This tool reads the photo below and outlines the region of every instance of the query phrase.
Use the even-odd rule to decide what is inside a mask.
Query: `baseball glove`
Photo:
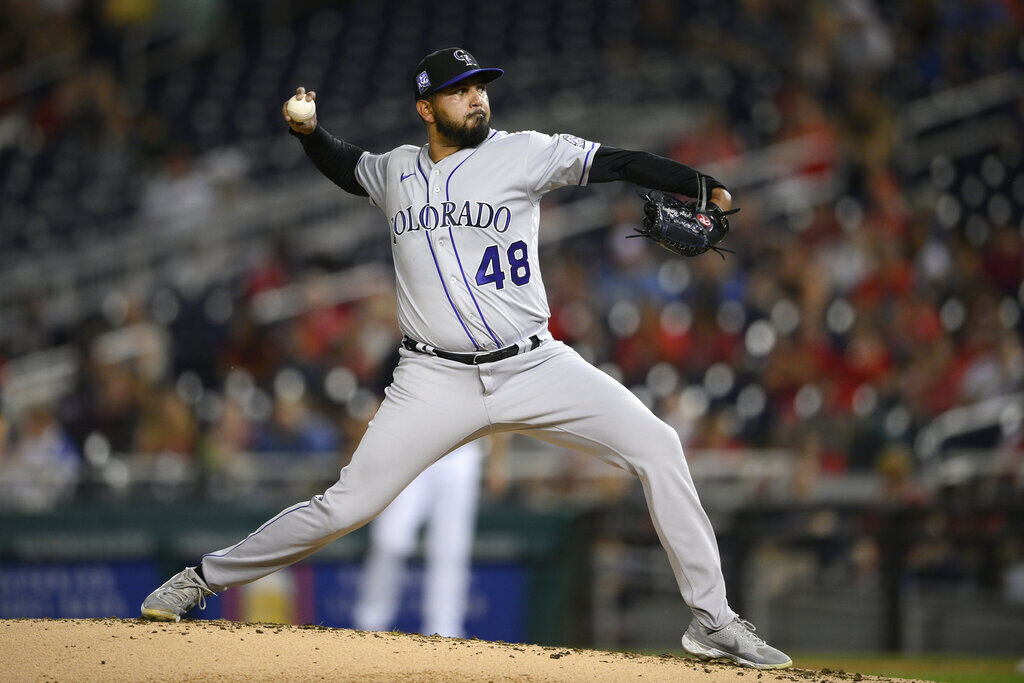
[[[729,232],[728,216],[736,213],[739,209],[724,211],[716,205],[706,201],[706,194],[697,201],[684,202],[670,195],[657,191],[639,195],[645,199],[643,226],[636,229],[637,234],[628,237],[646,237],[671,252],[688,257],[698,256],[711,249],[724,258],[723,251],[732,251],[715,245]]]

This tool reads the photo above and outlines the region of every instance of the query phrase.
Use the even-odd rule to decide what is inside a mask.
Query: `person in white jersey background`
[[[173,621],[217,591],[254,580],[294,563],[373,519],[419,474],[447,453],[488,433],[517,432],[592,454],[639,477],[655,529],[665,549],[683,599],[695,616],[681,639],[685,650],[701,657],[725,657],[748,667],[781,668],[792,665],[790,657],[766,644],[729,606],[715,535],[690,476],[678,435],[628,390],[546,332],[549,311],[538,258],[540,199],[555,188],[621,180],[654,189],[696,197],[698,185],[709,187],[711,202],[728,211],[733,199],[722,184],[682,164],[645,152],[616,149],[571,135],[491,130],[487,84],[502,75],[502,69],[482,68],[464,48],[448,48],[427,55],[408,78],[417,113],[426,127],[427,145],[404,145],[378,155],[335,138],[312,118],[300,124],[284,117],[316,167],[343,190],[366,198],[384,214],[395,267],[399,326],[404,336],[399,361],[383,401],[337,483],[322,494],[285,509],[235,545],[207,554],[154,591],[142,604],[143,617]],[[300,88],[295,97],[316,98]]]
[[[360,578],[358,598],[352,614],[356,628],[371,631],[390,630],[395,624],[406,577],[406,562],[416,548],[417,531],[425,525],[423,579],[420,633],[464,638],[471,574],[471,558],[484,454],[484,439],[462,446],[434,463],[408,485],[369,526],[370,544]],[[490,439],[489,459],[493,460],[504,458],[505,439],[496,435]],[[490,487],[500,486],[491,477],[488,482]]]

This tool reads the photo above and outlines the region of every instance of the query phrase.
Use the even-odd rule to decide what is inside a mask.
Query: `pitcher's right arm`
[[[287,100],[281,108],[285,121],[289,124],[291,134],[300,140],[305,152],[324,176],[349,193],[366,198],[369,194],[356,178],[356,164],[365,151],[356,146],[336,138],[318,124],[316,114],[306,121],[296,123],[287,113]],[[312,91],[307,93],[301,85],[296,92],[295,99],[304,98],[308,101],[315,101],[316,93]]]

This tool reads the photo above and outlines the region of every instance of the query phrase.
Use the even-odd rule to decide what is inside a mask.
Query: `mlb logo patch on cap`
[[[421,94],[430,88],[431,83],[428,75],[426,71],[421,71],[418,75],[416,79],[417,85],[418,90]]]

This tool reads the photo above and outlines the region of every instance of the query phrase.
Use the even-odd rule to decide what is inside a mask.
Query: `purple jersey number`
[[[497,289],[504,288],[505,273],[502,269],[497,246],[492,244],[486,248],[476,275],[476,284],[483,285],[494,283]],[[530,268],[528,257],[527,244],[520,240],[513,243],[508,247],[506,255],[508,260],[510,273],[512,281],[516,286],[522,286],[530,281]]]

